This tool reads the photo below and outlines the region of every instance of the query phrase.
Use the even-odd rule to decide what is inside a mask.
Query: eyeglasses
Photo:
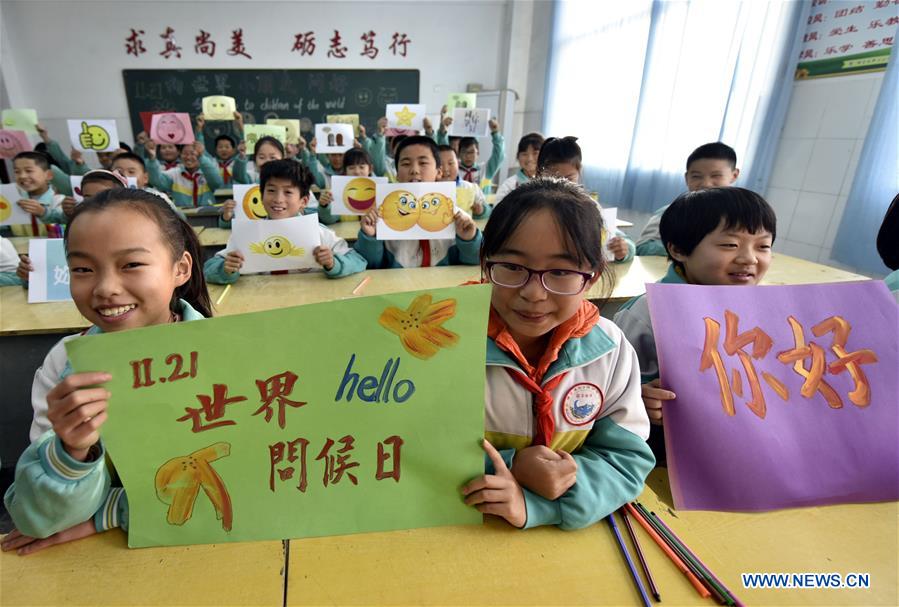
[[[570,270],[558,269],[535,270],[516,264],[504,262],[488,261],[485,265],[488,279],[495,285],[510,288],[519,288],[525,286],[530,280],[533,275],[537,275],[544,289],[551,293],[559,295],[574,295],[580,293],[589,281],[595,276],[595,272],[588,273]]]

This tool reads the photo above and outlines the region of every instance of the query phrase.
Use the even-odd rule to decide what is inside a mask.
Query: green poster
[[[129,545],[134,547],[292,538],[480,522],[481,514],[461,501],[460,485],[483,472],[485,458],[478,440],[483,436],[485,344],[490,288],[483,285],[344,300],[80,338],[66,344],[75,371],[103,370],[112,373],[108,419],[101,431],[109,455],[125,487],[130,509]]]
[[[477,98],[477,93],[450,93],[446,101],[447,109],[447,115],[452,116],[454,108],[459,108],[472,109],[476,108]]]

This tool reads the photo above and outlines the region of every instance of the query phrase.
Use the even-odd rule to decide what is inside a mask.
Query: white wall
[[[3,0],[0,58],[4,87],[12,107],[34,107],[54,138],[67,141],[64,119],[81,116],[116,118],[127,142],[131,131],[121,70],[126,69],[264,68],[323,69],[419,69],[421,77],[421,99],[435,115],[450,92],[465,90],[466,84],[475,81],[490,90],[507,86],[509,0],[330,1],[326,2],[230,1],[43,1]],[[318,47],[312,57],[290,52],[296,32],[314,30]],[[160,35],[168,25],[175,29],[175,38],[182,49],[182,58],[166,60],[158,54],[164,46]],[[194,38],[201,28],[211,33],[218,46],[214,58],[194,54]],[[125,53],[124,42],[131,27],[144,30],[143,42],[148,52],[136,58]],[[244,42],[253,59],[227,56],[232,28],[244,29]],[[412,40],[406,59],[389,54],[390,37],[394,31],[405,32]],[[327,58],[328,40],[336,28],[349,48],[347,59]],[[362,33],[374,29],[380,53],[374,61],[360,55]]]
[[[775,249],[786,254],[830,265],[842,265],[831,259],[831,252],[855,174],[859,158],[883,79],[883,72],[799,81],[794,84],[790,107],[782,133],[766,198],[776,210],[778,219],[778,236]],[[844,238],[852,235],[838,235]]]

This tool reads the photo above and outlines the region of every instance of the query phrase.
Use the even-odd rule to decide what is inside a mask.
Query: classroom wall
[[[420,69],[421,73],[421,99],[435,115],[450,92],[465,90],[467,83],[480,83],[486,90],[506,87],[510,55],[526,51],[509,48],[510,0],[402,1],[375,1],[283,2],[262,0],[153,2],[145,1],[41,1],[3,0],[0,63],[4,86],[12,107],[34,107],[54,138],[66,140],[65,118],[83,116],[115,118],[127,134],[123,139],[131,141],[121,69],[198,68]],[[290,52],[296,32],[314,30],[318,47],[312,57]],[[175,39],[182,48],[182,58],[167,60],[158,54],[164,48],[160,35],[168,25],[175,29]],[[214,59],[194,53],[194,39],[200,28],[211,33],[218,46]],[[125,53],[125,40],[131,28],[144,30],[143,42],[148,52],[136,58]],[[244,42],[253,60],[227,55],[232,29],[244,28]],[[405,32],[412,41],[406,59],[389,54],[390,37],[394,31]],[[340,30],[344,44],[350,48],[347,59],[327,58],[328,40],[334,29]],[[362,47],[361,33],[374,30],[380,54],[374,61],[359,55]]]
[[[776,210],[778,219],[778,234],[775,250],[786,254],[821,263],[853,269],[831,260],[831,251],[836,239],[853,236],[837,233],[856,171],[857,164],[883,79],[883,72],[799,81],[794,83],[790,107],[780,139],[776,158],[766,197]]]

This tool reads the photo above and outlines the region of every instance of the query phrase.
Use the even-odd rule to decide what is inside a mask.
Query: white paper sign
[[[487,137],[489,133],[488,123],[490,119],[490,108],[484,109],[475,108],[471,109],[461,108],[455,108],[453,111],[453,121],[450,126],[449,135],[463,137]]]
[[[270,271],[310,268],[321,268],[314,260],[313,250],[322,243],[317,216],[313,214],[286,219],[258,221],[240,221],[232,224],[232,236],[229,248],[239,250],[246,259],[240,272],[246,274]]]
[[[386,107],[386,114],[389,128],[423,130],[423,120],[426,115],[426,107],[422,104],[388,104]]]
[[[69,278],[69,267],[67,263],[63,239],[34,238],[29,241],[29,256],[34,269],[29,275],[28,303],[36,303],[59,301],[71,301]]]
[[[119,140],[115,120],[97,119],[69,119],[67,123],[72,145],[75,149],[82,151],[93,151],[98,152],[113,151],[119,148]]]
[[[259,184],[233,184],[233,198],[236,203],[233,220],[236,221],[245,221],[266,219],[268,215],[266,210],[262,203],[262,194]]]
[[[605,261],[614,261],[615,257],[614,253],[609,248],[609,242],[616,237],[617,221],[617,207],[600,208],[603,224],[602,243],[603,241],[603,253]]]
[[[335,215],[364,215],[376,202],[376,186],[388,184],[387,177],[358,177],[334,175],[331,179],[331,191],[333,195],[333,200],[331,204],[331,212]]]
[[[32,215],[23,210],[16,202],[26,197],[20,194],[15,184],[2,184],[0,187],[0,225],[13,225],[30,224]]]
[[[353,147],[354,140],[353,133],[353,126],[349,124],[331,123],[327,124],[315,124],[316,152],[325,154],[332,153],[342,153]]]
[[[455,237],[455,226],[454,221],[456,188],[454,182],[421,182],[417,183],[396,183],[377,186],[377,197],[379,212],[377,227],[377,240],[388,240],[451,239]]]

